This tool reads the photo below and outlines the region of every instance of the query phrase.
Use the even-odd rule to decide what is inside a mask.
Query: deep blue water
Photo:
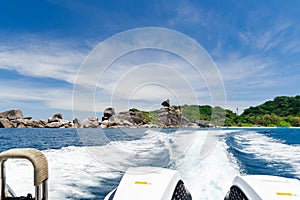
[[[186,182],[195,192],[200,191],[203,199],[215,199],[205,196],[205,192],[216,192],[216,199],[222,196],[227,189],[224,184],[231,181],[236,174],[265,174],[296,178],[300,179],[300,129],[287,128],[257,129],[248,129],[228,129],[220,130],[216,137],[217,143],[212,146],[213,151],[204,159],[199,159],[197,155],[207,129],[195,130],[189,129],[177,131],[173,129],[155,129],[151,130],[141,129],[60,129],[0,129],[0,151],[16,148],[27,147],[36,148],[43,151],[47,157],[50,164],[50,184],[53,188],[49,191],[51,199],[103,199],[106,194],[117,185],[125,170],[131,166],[154,166],[170,168],[179,170]],[[220,176],[224,176],[223,180],[215,180],[218,178],[207,176],[213,171],[218,172]],[[192,138],[194,142],[185,146],[189,148],[179,147]],[[198,183],[195,174],[202,176],[201,182],[206,182],[210,184]],[[22,165],[16,164],[13,170]],[[61,187],[70,189],[60,190]]]
[[[238,160],[240,171],[241,173],[250,174],[259,174],[276,175],[293,178],[300,178],[299,174],[300,174],[299,168],[300,160],[299,154],[300,146],[300,129],[292,128],[277,128],[275,129],[245,129],[230,133],[226,135],[226,143],[228,146],[228,152],[232,153],[234,157]]]

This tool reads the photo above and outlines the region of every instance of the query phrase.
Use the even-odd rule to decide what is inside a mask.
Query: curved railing
[[[1,183],[0,181],[1,187],[0,200],[4,200],[7,199],[6,196],[6,192],[8,189],[6,184],[5,165],[5,161],[9,159],[25,159],[29,160],[32,164],[34,169],[34,176],[35,196],[34,200],[48,200],[48,190],[47,186],[48,174],[48,163],[46,158],[44,154],[38,150],[31,148],[16,148],[18,149],[13,149],[0,153],[1,175],[0,180],[1,178]]]

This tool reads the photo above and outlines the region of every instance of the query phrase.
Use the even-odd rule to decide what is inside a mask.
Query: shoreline
[[[93,129],[184,129],[189,130],[187,129],[198,130],[210,130],[231,129],[300,129],[300,127],[245,127],[239,127],[235,126],[229,127],[228,126],[224,127],[135,127],[121,127],[113,126],[115,127],[101,128],[102,127],[92,128]],[[26,127],[25,128],[15,127],[11,127],[7,128],[0,128],[1,129],[80,129],[90,129],[90,127],[60,127],[56,128],[44,127],[34,127],[30,128]]]
[[[252,126],[248,123],[240,124],[245,126],[237,126],[238,122],[236,121],[233,123],[226,121],[231,119],[224,115],[220,115],[220,117],[213,120],[209,117],[203,117],[195,116],[195,113],[190,116],[188,112],[179,106],[170,106],[169,99],[161,103],[163,107],[158,110],[152,111],[144,111],[133,108],[127,111],[119,112],[116,115],[114,108],[106,108],[103,113],[103,117],[99,120],[98,116],[91,116],[81,121],[78,117],[71,121],[63,119],[63,115],[61,113],[57,113],[51,116],[46,120],[41,119],[37,120],[32,119],[32,117],[24,116],[21,110],[17,109],[0,112],[0,128],[139,128],[178,129],[182,128],[187,129],[196,129],[207,128],[224,129],[231,128],[238,129],[242,128],[253,129],[262,129],[266,128],[270,129],[275,128],[300,128],[299,126],[275,126],[276,123],[266,125],[270,126],[262,126],[258,124]],[[196,105],[187,106],[190,112]],[[184,113],[185,113],[190,118],[185,117]],[[197,111],[199,116],[200,110]]]

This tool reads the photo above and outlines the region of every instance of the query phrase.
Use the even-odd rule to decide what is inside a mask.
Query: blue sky
[[[263,1],[253,0],[246,1],[224,0],[187,1],[175,0],[158,1],[128,0],[119,1],[85,0],[31,0],[25,1],[17,0],[1,1],[0,12],[0,81],[2,88],[0,95],[0,111],[17,108],[23,109],[24,115],[31,116],[36,119],[46,119],[51,115],[57,112],[62,112],[67,119],[72,119],[73,86],[81,65],[92,50],[99,44],[112,36],[121,32],[136,28],[149,27],[158,27],[171,29],[187,35],[197,41],[207,52],[216,64],[223,80],[226,96],[226,107],[234,110],[238,107],[240,111],[252,105],[257,105],[280,95],[296,96],[300,93],[299,84],[300,74],[300,1],[267,0]],[[146,93],[141,90],[136,92],[135,107],[144,108],[157,108],[160,103],[160,99],[147,97],[148,99],[139,98]],[[104,98],[94,112],[100,112],[107,106],[111,106],[111,102]],[[172,55],[163,55],[164,59],[160,61],[166,66],[166,57],[175,66],[180,64],[179,59],[171,59]],[[155,59],[163,57],[148,52],[147,57]],[[96,96],[104,95],[103,89],[99,84]],[[209,104],[209,100],[204,97],[199,99],[200,104]],[[106,83],[116,81],[109,76],[105,78]],[[171,97],[171,101],[176,104],[176,100]],[[83,107],[82,112],[90,112]],[[182,104],[191,102],[182,100]]]

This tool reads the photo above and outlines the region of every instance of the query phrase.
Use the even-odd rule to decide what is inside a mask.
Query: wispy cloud
[[[252,31],[240,32],[239,35],[240,39],[248,46],[253,48],[253,50],[257,50],[261,53],[265,53],[274,49],[280,48],[284,46],[288,41],[285,33],[288,31],[292,24],[288,23],[275,23],[277,24],[272,27],[265,27],[268,29],[263,29]]]
[[[51,41],[45,42],[36,41],[35,43],[22,44],[21,46],[8,46],[4,45],[0,46],[0,69],[11,70],[15,71],[22,75],[34,77],[38,77],[51,78],[60,80],[65,81],[69,83],[74,83],[76,76],[77,71],[80,65],[83,60],[85,55],[81,52],[77,50],[73,50],[72,48],[67,46],[62,43],[59,44],[55,42],[52,43]]]
[[[188,23],[189,25],[194,24],[194,25],[197,24],[205,25],[207,22],[207,20],[205,20],[204,12],[198,7],[198,8],[187,1],[183,2],[181,2],[179,6],[175,9],[176,13],[175,17],[169,19],[167,23],[172,26],[175,25],[184,23]]]
[[[86,55],[86,49],[79,49],[69,41],[61,41],[45,39],[38,39],[34,37],[28,37],[26,41],[22,40],[12,43],[6,43],[2,42],[0,46],[0,69],[10,71],[14,71],[13,77],[9,79],[0,73],[0,84],[6,86],[1,89],[0,98],[1,99],[0,106],[1,110],[15,108],[26,109],[27,106],[33,109],[38,109],[36,115],[40,116],[45,119],[53,112],[63,111],[72,111],[72,106],[73,84],[76,79],[78,70]],[[68,118],[71,118],[70,112]]]
[[[75,91],[76,98],[82,99],[82,97],[96,98],[96,107],[99,108],[102,106],[113,106],[119,111],[126,110],[135,103],[143,101],[143,105],[135,105],[142,109],[149,109],[153,104],[158,104],[160,108],[160,102],[168,98],[175,104],[198,104],[200,98],[202,103],[210,104],[210,95],[203,77],[188,63],[181,58],[168,55],[164,52],[156,52],[153,58],[153,52],[149,50],[151,54],[144,52],[135,56],[128,55],[109,66],[103,73],[95,73],[96,69],[88,69],[88,74],[79,73],[80,79],[87,79],[86,81],[82,80],[78,83],[82,84]],[[94,71],[95,78],[89,78],[90,71]],[[82,107],[81,102],[89,102],[80,100],[75,106]],[[86,108],[93,109],[89,104]],[[92,105],[94,103],[89,101]],[[86,84],[88,80],[89,84]]]
[[[28,83],[30,82],[25,82],[17,80],[0,80],[0,84],[6,86],[1,89],[2,91],[0,94],[0,99],[12,100],[17,99],[21,101],[27,100],[40,101],[45,101],[52,107],[56,107],[54,106],[61,104],[57,102],[63,101],[68,102],[67,104],[63,103],[58,107],[61,108],[67,108],[67,109],[71,108],[70,101],[71,103],[72,97],[71,99],[72,93],[72,87],[57,87],[53,86],[45,87],[40,88],[35,85]]]
[[[215,104],[222,105],[225,101],[223,84],[219,72],[204,50],[193,40],[177,32],[158,28],[149,28],[145,29],[138,29],[121,34],[102,43],[94,50],[85,61],[80,70],[76,84],[80,92],[84,91],[85,86],[89,92],[95,92],[96,88],[109,94],[99,99],[106,102],[111,103],[111,99],[119,98],[115,101],[122,102],[126,106],[130,100],[142,101],[154,104],[163,100],[168,96],[172,96],[180,104],[196,104],[205,102],[215,105]],[[76,97],[83,96],[78,93]],[[75,92],[77,93],[76,87]]]
[[[225,90],[222,86],[224,80],[229,105],[237,104],[247,106],[275,95],[271,91],[276,90],[284,81],[294,85],[298,80],[299,59],[297,55],[300,51],[299,28],[298,22],[284,11],[275,6],[271,8],[265,3],[237,3],[227,2],[216,5],[210,2],[186,1],[179,0],[174,3],[170,1],[156,2],[152,5],[143,2],[139,3],[142,7],[134,9],[127,9],[129,5],[118,6],[96,2],[89,4],[82,1],[68,1],[49,0],[53,10],[59,8],[59,12],[67,13],[65,24],[74,23],[74,27],[68,27],[64,30],[59,30],[64,24],[57,23],[57,27],[47,27],[47,31],[54,31],[57,37],[69,38],[65,34],[80,30],[71,35],[81,41],[88,40],[91,46],[95,46],[98,39],[102,41],[116,33],[136,27],[161,25],[163,27],[171,27],[193,38],[206,48],[217,63],[218,69],[205,67],[209,62],[203,54],[195,51],[195,46],[187,43],[180,38],[171,38],[167,35],[162,34],[155,37],[153,32],[141,33],[125,38],[123,43],[111,43],[86,61],[85,58],[91,49],[78,48],[75,43],[61,39],[38,38],[18,35],[21,39],[13,43],[14,37],[7,34],[1,34],[0,51],[0,69],[18,72],[9,84],[0,78],[0,83],[8,86],[0,93],[0,98],[4,101],[11,101],[18,100],[43,102],[45,106],[72,109],[72,84],[76,82],[79,91],[75,96],[78,111],[101,111],[107,106],[114,104],[127,106],[142,102],[140,105],[149,108],[160,103],[165,98],[173,98],[172,102],[192,104],[196,98],[200,104],[211,104],[210,94],[212,90]],[[175,52],[153,54],[148,52],[122,54],[125,48],[140,51],[139,47],[158,47],[164,44],[171,48],[175,48]],[[187,60],[201,63],[203,67],[197,71]],[[84,59],[89,68],[81,68],[77,75],[78,70]],[[286,82],[287,88],[280,91],[297,91],[296,87],[288,87]],[[28,27],[29,34],[37,34],[41,37],[41,33],[34,33],[38,28],[32,30]],[[36,81],[43,84],[32,84],[30,79],[41,79]],[[17,79],[25,78],[29,82],[25,84]],[[146,9],[150,14],[144,14],[140,9]],[[179,41],[178,46],[172,46],[173,41]],[[52,79],[51,84],[47,83],[48,78]],[[176,55],[176,51],[185,55]],[[100,63],[99,59],[108,59]],[[59,84],[54,84],[55,80],[59,80]],[[282,10],[281,14],[275,11]]]
[[[291,40],[285,42],[285,46],[282,49],[282,50],[285,56],[286,55],[292,55],[299,54],[300,52],[300,41],[297,37],[297,39]]]
[[[267,58],[262,58],[261,56],[257,55],[253,55],[243,56],[238,53],[229,53],[225,59],[218,62],[218,66],[220,67],[221,73],[224,81],[239,81],[248,80],[254,78],[256,79],[260,77],[265,78],[271,74],[270,66],[272,65],[272,61]]]

